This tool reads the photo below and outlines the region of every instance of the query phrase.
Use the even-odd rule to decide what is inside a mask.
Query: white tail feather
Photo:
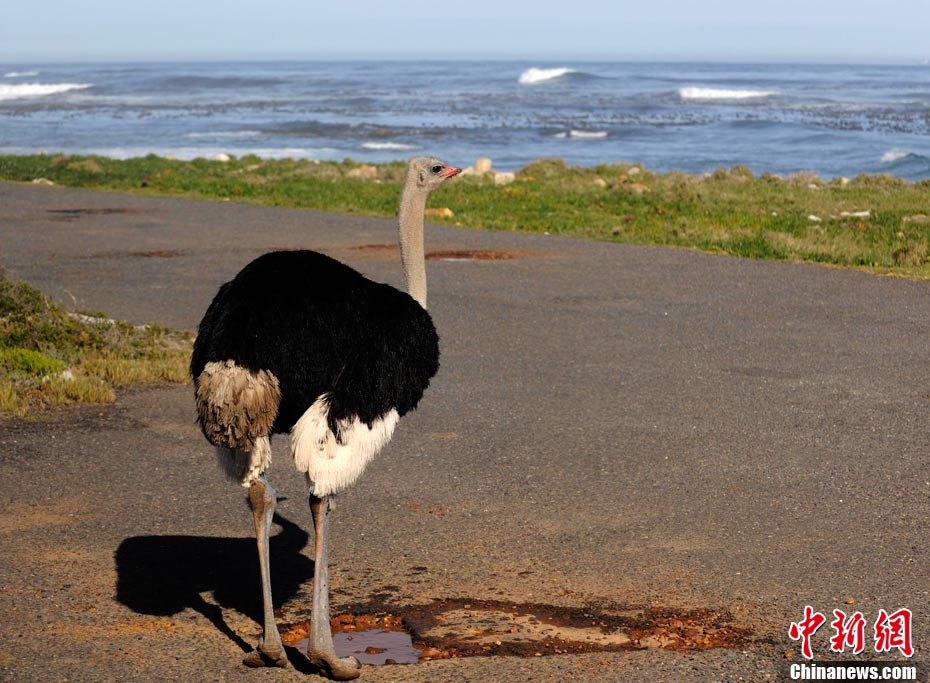
[[[342,443],[328,427],[329,396],[325,395],[319,398],[301,417],[291,430],[291,446],[296,468],[306,474],[310,492],[319,497],[343,490],[356,481],[370,461],[391,438],[399,418],[396,410],[392,410],[373,422],[371,429],[357,418],[340,421],[338,426]]]

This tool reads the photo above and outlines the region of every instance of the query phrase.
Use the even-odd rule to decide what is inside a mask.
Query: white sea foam
[[[600,139],[608,137],[608,131],[593,131],[571,130],[569,132],[569,137],[583,139]]]
[[[233,154],[237,156],[252,155],[267,159],[298,158],[302,159],[343,158],[345,151],[329,147],[310,148],[294,147],[275,148],[249,147],[244,148],[232,147],[225,148],[213,146],[205,147],[156,147],[129,146],[125,147],[96,148],[73,150],[61,150],[70,153],[95,155],[116,159],[125,159],[141,157],[151,154],[183,160],[190,160],[198,158],[213,159],[220,154]],[[31,152],[0,148],[0,153],[11,154],[25,154]]]
[[[678,90],[678,94],[682,99],[701,100],[738,100],[771,97],[779,93],[772,91],[738,89],[723,89],[696,87],[683,87]]]
[[[559,138],[591,139],[602,139],[608,136],[608,131],[594,131],[574,130],[565,131],[554,134],[554,137]]]
[[[37,97],[77,90],[91,88],[93,84],[62,83],[54,84],[24,83],[26,84],[6,85],[0,85],[0,101],[33,97]]]
[[[5,72],[4,77],[6,78],[29,77],[34,77],[39,75],[39,71],[23,71],[19,72],[15,71]]]
[[[881,163],[892,163],[903,159],[911,155],[911,152],[904,150],[896,149],[892,149],[883,154],[880,160]]]
[[[520,75],[518,80],[520,84],[528,85],[540,83],[561,77],[573,73],[578,73],[573,69],[565,67],[543,69],[534,67],[526,70]]]
[[[361,148],[372,150],[409,150],[418,149],[417,145],[389,142],[365,142],[360,145]]]

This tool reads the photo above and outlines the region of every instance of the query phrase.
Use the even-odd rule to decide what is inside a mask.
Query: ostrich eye
[[[438,174],[443,170],[443,166],[439,165],[435,165],[431,167],[430,171],[434,174]]]

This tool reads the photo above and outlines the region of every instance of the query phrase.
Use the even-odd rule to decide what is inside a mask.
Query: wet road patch
[[[131,208],[77,208],[73,209],[48,209],[46,210],[52,220],[63,222],[75,221],[84,216],[119,215],[136,214],[142,213],[142,210]]]

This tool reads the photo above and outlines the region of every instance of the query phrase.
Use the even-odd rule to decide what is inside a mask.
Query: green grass
[[[785,178],[769,175],[758,177],[740,166],[700,176],[675,173],[657,174],[629,165],[604,165],[593,168],[570,167],[559,160],[543,160],[518,171],[516,183],[497,186],[490,177],[460,177],[432,196],[430,205],[450,207],[455,217],[430,219],[472,228],[567,235],[599,240],[679,247],[748,258],[812,262],[917,278],[930,278],[930,180],[913,183],[889,176],[864,176],[826,181],[805,173]],[[312,208],[369,215],[392,216],[396,211],[404,164],[379,165],[375,181],[349,177],[356,164],[299,160],[262,160],[251,155],[224,163],[209,160],[179,161],[152,156],[120,161],[103,157],[35,156],[0,156],[0,179],[28,182],[41,177],[69,186],[128,192],[244,202],[275,206]],[[845,215],[867,210],[868,217]]]
[[[171,331],[156,325],[138,326],[123,322],[66,311],[29,285],[0,277],[0,415],[22,417],[35,414],[52,407],[80,402],[106,403],[115,400],[115,390],[125,386],[168,382],[177,383],[188,382],[187,371],[191,342],[190,334]]]

